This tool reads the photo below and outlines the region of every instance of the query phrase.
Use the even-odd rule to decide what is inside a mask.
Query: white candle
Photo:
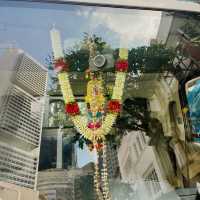
[[[54,55],[54,59],[58,59],[59,58],[64,57],[63,51],[62,47],[61,42],[60,32],[56,29],[54,28],[52,29],[51,29],[50,33],[52,45],[52,47]]]
[[[126,35],[122,35],[120,38],[120,44],[119,53],[119,57],[122,59],[128,59],[128,41],[125,36]]]

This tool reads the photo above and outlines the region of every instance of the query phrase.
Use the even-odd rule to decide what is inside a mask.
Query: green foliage
[[[89,63],[89,51],[86,49],[80,49],[75,51],[73,50],[69,52],[71,53],[65,54],[65,59],[69,62],[70,66],[70,71],[74,71],[83,72],[87,69],[88,69]]]
[[[189,36],[190,39],[194,38],[199,37],[200,33],[200,28],[199,23],[200,25],[199,21],[195,20],[191,20],[189,21],[182,26],[181,29],[187,36]]]
[[[192,43],[197,46],[200,46],[200,25],[199,18],[195,19],[188,19],[187,23],[185,23],[181,28],[180,26],[181,31],[185,34],[188,40]]]
[[[84,45],[87,49],[87,44],[88,40],[89,40],[95,43],[96,45],[97,50],[96,48],[96,50],[101,53],[102,53],[103,50],[106,45],[106,44],[105,40],[104,42],[102,38],[97,36],[98,35],[93,34],[91,37],[88,33],[84,33],[82,46],[84,47]]]
[[[126,99],[123,104],[123,112],[121,116],[117,118],[116,124],[117,128],[118,128],[121,130],[133,130],[138,131],[136,130],[147,131],[148,129],[148,122],[150,118],[147,106],[147,102],[146,99],[140,98],[132,98],[130,99]]]
[[[138,72],[143,73],[158,73],[163,71],[170,70],[170,68],[175,55],[175,51],[171,49],[167,49],[164,45],[159,44],[155,44],[150,46],[145,46],[133,48],[129,50],[129,55],[128,59],[129,63],[129,72],[134,72],[136,75]],[[89,62],[89,51],[86,49],[80,49],[75,51],[73,50],[69,53],[65,55],[66,61],[67,59],[70,64],[70,71],[77,71],[84,72],[87,68],[88,70]],[[115,60],[117,60],[118,56],[118,49],[115,49],[113,55]],[[103,49],[103,45],[98,42],[97,45],[97,48],[100,44],[99,49]],[[114,65],[112,70],[111,71],[115,70],[114,69]]]
[[[169,49],[164,46],[166,45],[158,44],[154,44],[150,46],[145,46],[134,48],[132,48],[129,52],[129,58],[128,56],[129,64],[129,71],[134,73],[137,74],[138,72],[143,73],[157,73],[165,71],[170,69],[172,65],[173,60],[175,56],[175,52],[173,49]]]
[[[173,59],[175,56],[175,51],[172,49],[166,48],[166,46],[161,44],[153,44],[149,46],[144,46],[133,48],[129,50],[129,72],[133,72],[137,74],[139,70],[140,72],[141,73],[152,73],[165,71],[170,69]],[[101,37],[94,35],[91,38],[86,32],[83,37],[83,41],[80,44],[78,48],[76,47],[73,49],[69,51],[65,51],[65,57],[68,62],[69,62],[70,66],[70,71],[74,72],[78,71],[79,72],[84,72],[87,68],[88,70],[89,62],[89,50],[87,44],[88,39],[92,40],[96,45],[97,50],[101,53],[107,44],[103,41]],[[53,61],[52,63],[53,58],[48,57],[48,68],[49,70],[53,70]],[[118,56],[119,49],[113,49],[113,56],[115,60],[119,57]]]
[[[107,43],[103,41],[101,37],[96,36],[95,34],[90,37],[89,34],[85,33],[84,32],[83,40],[80,44],[80,47],[77,49],[72,49],[69,53],[65,53],[65,57],[68,62],[69,62],[70,66],[70,71],[74,71],[83,72],[87,70],[89,66],[89,53],[90,53],[87,45],[88,40],[93,41],[96,45],[97,51],[101,53],[103,50],[106,44]]]

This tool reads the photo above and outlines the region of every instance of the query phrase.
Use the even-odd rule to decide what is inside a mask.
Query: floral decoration
[[[103,92],[103,88],[102,79],[94,76],[92,80],[88,82],[87,95],[85,99],[87,104],[89,104],[88,115],[84,116],[80,115],[80,111],[77,103],[75,100],[69,79],[69,74],[66,69],[70,66],[62,59],[58,59],[55,63],[55,70],[59,69],[58,77],[66,107],[65,106],[66,113],[68,113],[78,132],[82,134],[85,138],[89,140],[93,143],[96,144],[98,140],[104,141],[106,135],[110,132],[115,121],[120,111],[121,107],[121,102],[126,78],[126,74],[128,67],[128,51],[123,49],[119,55],[119,59],[116,63],[115,67],[116,71],[116,76],[115,83],[113,89],[113,93],[110,101],[107,104],[106,111],[104,106],[105,98]],[[89,115],[90,111],[92,114]]]
[[[58,58],[60,59],[56,59],[54,62],[54,67],[56,72],[58,72],[67,71],[69,68],[69,64],[63,59],[65,58]]]
[[[115,67],[117,71],[122,72],[126,72],[128,68],[128,60],[120,59],[115,63]]]
[[[71,103],[67,103],[65,108],[66,112],[67,113],[72,116],[78,115],[80,112],[80,110],[77,102],[69,102]]]
[[[96,122],[89,122],[88,124],[88,128],[93,129],[97,129],[101,127],[101,123],[99,122],[94,123]]]
[[[119,113],[121,109],[121,105],[119,101],[117,100],[111,100],[108,102],[107,109],[108,111],[112,113],[112,112],[115,113]]]

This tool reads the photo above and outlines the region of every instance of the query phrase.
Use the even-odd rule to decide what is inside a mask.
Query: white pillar
[[[61,169],[62,169],[62,161],[63,163],[62,159],[62,155],[63,147],[62,142],[63,132],[61,128],[59,128],[57,135],[57,159],[56,168]]]

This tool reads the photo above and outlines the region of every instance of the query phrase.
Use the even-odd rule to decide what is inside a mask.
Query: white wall
[[[148,140],[149,140],[148,136],[142,137],[142,133],[141,132],[131,131],[122,139],[122,141],[121,145],[119,149],[118,156],[120,168],[120,170],[122,177],[122,181],[128,182],[136,186],[138,190],[144,190],[144,197],[148,197],[148,191],[146,191],[144,189],[147,187],[144,185],[149,184],[145,179],[152,170],[156,170],[155,171],[158,177],[158,182],[155,181],[158,185],[160,188],[158,192],[158,194],[154,194],[154,197],[157,196],[161,195],[161,193],[165,193],[171,191],[172,189],[169,184],[165,176],[165,174],[163,170],[158,156],[153,146],[148,146]],[[144,140],[145,137],[145,142]]]

